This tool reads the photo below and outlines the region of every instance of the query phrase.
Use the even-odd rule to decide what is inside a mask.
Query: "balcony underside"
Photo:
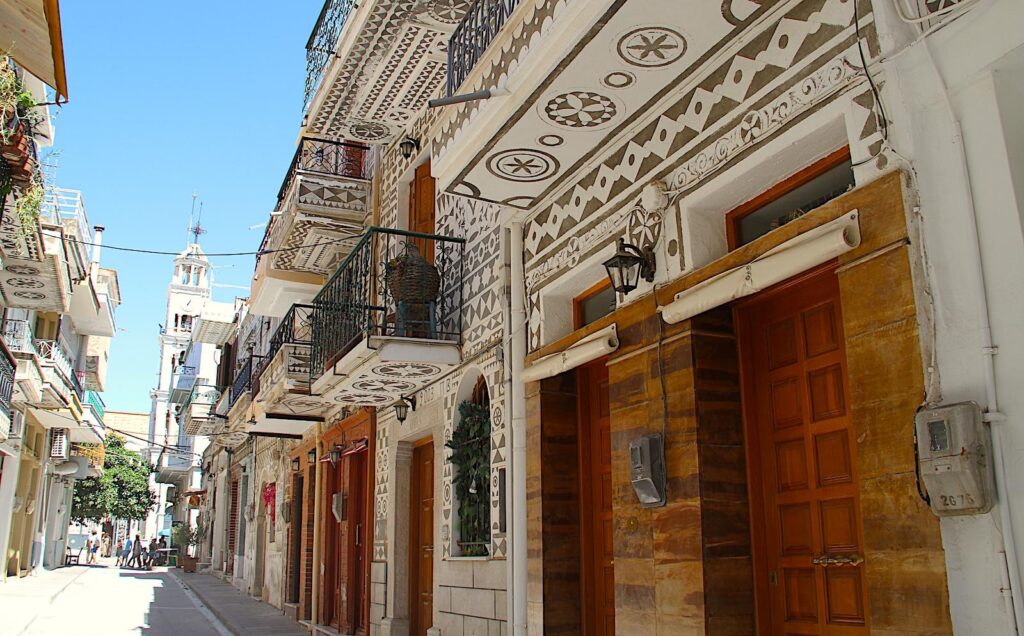
[[[447,66],[446,48],[450,35],[472,3],[467,0],[431,0],[421,3],[394,2],[390,0],[370,0],[359,3],[347,18],[334,57],[327,67],[319,90],[308,111],[307,133],[377,144],[389,142],[404,129],[445,81]]]
[[[68,437],[70,441],[78,443],[103,443],[104,439],[103,431],[99,426],[93,425],[69,408],[33,408],[29,410],[32,416],[45,428],[49,429],[60,428],[68,430]]]
[[[319,291],[325,280],[325,276],[317,273],[277,269],[261,263],[253,282],[249,304],[251,312],[259,316],[282,317],[293,304],[308,302]]]
[[[248,437],[247,433],[252,412],[251,408],[252,404],[250,391],[246,390],[238,396],[234,404],[230,406],[225,423],[220,433],[211,442],[228,448],[234,448],[245,442]]]
[[[231,336],[234,325],[235,310],[233,304],[208,301],[204,307],[195,325],[192,337],[195,342],[220,346],[224,345]]]
[[[306,418],[283,416],[277,414],[259,415],[256,419],[255,423],[251,423],[248,428],[248,432],[255,435],[290,437],[300,437],[309,427],[322,420],[322,418]]]
[[[303,417],[317,417],[323,415],[332,405],[317,397],[311,397],[309,393],[309,345],[285,344],[260,376],[260,390],[255,399],[255,403],[263,413]]]
[[[63,313],[69,313],[71,302],[67,272],[56,255],[47,255],[38,260],[8,257],[4,259],[2,275],[0,273],[0,286],[6,307]]]
[[[443,188],[450,193],[527,209],[554,204],[551,216],[569,228],[592,211],[599,201],[607,201],[637,183],[651,168],[670,158],[683,158],[728,121],[739,128],[735,138],[756,136],[776,123],[759,118],[756,103],[786,79],[786,74],[830,48],[850,43],[853,3],[834,0],[776,3],[688,3],[684,12],[677,0],[580,1],[554,20],[546,36],[528,44],[514,44],[519,57],[508,81],[515,93],[474,106],[451,110],[433,169]],[[502,66],[503,45],[497,41],[478,65],[485,76],[473,75],[462,91],[486,88],[488,74]],[[696,157],[691,169],[702,173],[724,164],[741,142],[722,139],[713,158]],[[548,0],[527,0],[541,8],[557,4]],[[740,129],[739,117],[751,113],[745,128]],[[865,15],[861,28],[871,20]]]
[[[38,404],[42,398],[43,383],[42,372],[34,355],[16,353],[17,364],[14,389],[12,396],[12,403],[21,405]]]
[[[74,286],[71,298],[71,309],[70,316],[77,332],[82,335],[114,337],[116,328],[110,300],[106,294],[97,293],[91,280],[87,278]]]
[[[313,392],[330,404],[373,406],[387,406],[435,381],[461,362],[461,347],[453,342],[397,337],[373,337],[362,340],[314,383]]]

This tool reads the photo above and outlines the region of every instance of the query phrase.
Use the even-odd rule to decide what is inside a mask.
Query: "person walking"
[[[156,538],[152,537],[148,545],[147,564],[147,569],[151,569],[157,556],[157,550],[158,546]]]
[[[142,562],[141,558],[143,545],[140,535],[136,533],[131,549],[131,555],[128,566],[136,568],[142,568]]]
[[[124,541],[119,539],[116,544],[115,551],[116,561],[116,565],[120,566],[122,565],[125,553],[125,545]]]
[[[96,555],[99,545],[99,541],[95,529],[91,534],[86,544],[87,558],[87,564],[91,564],[95,563]]]

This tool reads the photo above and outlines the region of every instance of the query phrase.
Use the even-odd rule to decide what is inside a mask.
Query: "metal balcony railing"
[[[0,343],[0,411],[10,419],[11,413],[11,401],[15,379],[16,367],[16,363],[12,355],[5,344]]]
[[[229,394],[229,409],[234,406],[240,396],[246,392],[251,390],[252,386],[253,370],[255,365],[259,365],[262,357],[257,355],[253,355],[241,366],[237,372]]]
[[[315,379],[353,348],[360,339],[374,336],[414,338],[461,343],[464,260],[464,239],[373,227],[369,229],[314,299],[311,323],[313,333],[310,363],[311,379]]]
[[[279,210],[297,173],[301,172],[368,180],[372,177],[369,161],[370,155],[368,147],[357,143],[345,141],[329,141],[304,136],[297,148],[278,194],[278,208]]]
[[[196,384],[193,388],[189,396],[182,405],[180,411],[184,412],[193,405],[208,405],[212,407],[220,398],[222,394],[221,389],[217,386],[202,384]]]
[[[320,84],[325,69],[335,52],[343,26],[348,16],[356,6],[355,0],[326,0],[306,45],[306,72],[303,111],[308,107]]]
[[[476,0],[453,33],[449,41],[448,52],[448,66],[447,93],[450,97],[455,94],[489,47],[521,0]]]
[[[11,352],[34,355],[38,357],[39,354],[36,349],[34,336],[31,327],[28,322],[21,320],[5,320],[3,326],[3,339],[7,346]]]
[[[177,365],[174,369],[173,373],[177,375],[190,376],[195,376],[197,371],[195,366],[187,365]]]
[[[101,420],[104,418],[105,412],[105,404],[98,392],[90,390],[85,390],[85,402],[91,406]]]
[[[312,344],[312,327],[311,322],[313,310],[313,305],[295,304],[289,309],[271,338],[266,354],[254,375],[252,386],[254,396],[258,394],[261,386],[260,381],[264,373],[273,361],[278,352],[286,345],[303,345],[307,347]],[[287,373],[308,374],[308,358],[303,359],[295,358],[286,361]]]

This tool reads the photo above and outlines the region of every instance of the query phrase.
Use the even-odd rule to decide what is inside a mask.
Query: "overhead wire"
[[[330,245],[356,240],[356,237],[348,237],[319,242],[315,243],[284,248],[239,252],[204,253],[203,256],[210,257],[225,257],[258,256],[276,253],[290,252]],[[70,243],[95,247],[99,247],[104,250],[110,250],[161,256],[179,256],[182,251],[169,251],[111,245],[79,240],[59,234],[43,232],[45,236],[53,237]]]

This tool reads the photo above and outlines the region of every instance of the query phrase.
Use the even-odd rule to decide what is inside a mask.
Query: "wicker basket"
[[[436,268],[420,255],[418,248],[411,243],[402,254],[387,262],[385,266],[385,282],[395,302],[414,303],[427,303],[437,300],[440,284],[440,277]]]

